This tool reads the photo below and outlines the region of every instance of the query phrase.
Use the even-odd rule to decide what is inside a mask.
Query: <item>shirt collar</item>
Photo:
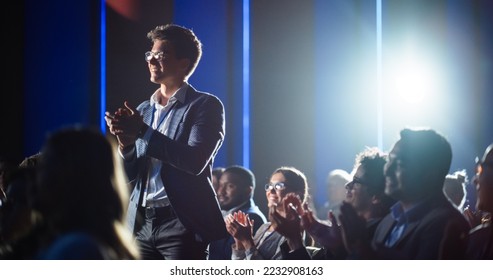
[[[395,221],[400,221],[404,215],[404,210],[401,205],[400,202],[396,202],[390,209],[390,212]]]
[[[186,97],[186,93],[188,89],[189,85],[187,82],[184,82],[182,86],[172,95],[169,101],[169,104],[173,104],[174,102],[179,101],[184,104]],[[150,100],[150,102],[151,106],[159,108],[163,108],[165,106],[160,105],[159,101],[160,89],[158,89],[151,95]]]
[[[403,208],[400,202],[396,202],[390,209],[391,214],[394,219],[400,224],[405,223],[412,221],[421,217],[421,213],[424,207],[425,208],[426,207],[424,202],[422,202],[418,203],[406,211]]]

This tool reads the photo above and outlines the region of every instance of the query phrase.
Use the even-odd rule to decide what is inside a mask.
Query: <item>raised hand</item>
[[[273,206],[269,208],[269,221],[271,222],[273,229],[277,231],[281,234],[287,237],[287,236],[298,235],[301,229],[300,222],[300,216],[303,212],[299,198],[293,193],[289,193],[282,201],[282,205],[285,216],[282,216],[277,210],[276,212],[277,206]]]
[[[143,121],[142,116],[138,114],[137,110],[133,107],[126,101],[124,103],[124,108],[118,108],[113,115],[109,112],[105,112],[105,119],[106,123],[109,128],[110,133],[116,136],[119,143],[120,148],[124,148],[134,143],[139,133],[145,124]]]
[[[463,213],[471,228],[473,228],[481,224],[482,215],[483,214],[479,211],[474,212],[468,205],[464,210]]]
[[[252,218],[251,220],[248,215],[241,211],[239,211],[234,213],[227,216],[225,220],[226,224],[226,228],[230,235],[232,235],[234,238],[238,248],[248,249],[254,246],[253,237],[253,226],[254,222]]]
[[[302,216],[302,226],[315,241],[321,245],[331,250],[335,250],[343,246],[344,246],[341,229],[333,213],[329,211],[329,224],[325,224],[317,220],[314,216],[313,212],[309,209],[307,204],[304,204],[304,213]]]
[[[294,250],[303,246],[302,237],[302,232],[300,222],[301,217],[300,216],[303,212],[301,205],[300,199],[294,193],[290,193],[282,200],[282,205],[285,215],[285,217],[276,211],[276,207],[274,206],[269,207],[269,220],[273,229],[278,232],[282,235],[286,237],[289,247]]]
[[[353,206],[344,201],[340,209],[341,213],[339,217],[342,226],[343,240],[345,245],[348,252],[353,252],[363,258],[371,258],[369,254],[371,253],[370,242],[367,231],[366,225],[366,221],[361,217],[357,213]]]

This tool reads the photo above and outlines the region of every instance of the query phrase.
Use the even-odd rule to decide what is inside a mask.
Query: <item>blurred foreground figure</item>
[[[467,259],[493,259],[493,233],[491,215],[493,212],[493,142],[486,149],[482,158],[477,160],[477,173],[474,182],[476,184],[477,196],[477,202],[476,209],[486,213],[481,223],[472,229],[469,234],[469,243],[467,251]]]
[[[56,132],[47,139],[42,150],[38,172],[38,181],[33,208],[38,211],[45,226],[46,230],[41,238],[42,242],[37,258],[42,259],[135,259],[139,258],[137,246],[133,242],[132,236],[125,224],[126,204],[128,200],[128,190],[126,184],[126,178],[116,144],[104,137],[99,131],[86,128],[67,128]]]

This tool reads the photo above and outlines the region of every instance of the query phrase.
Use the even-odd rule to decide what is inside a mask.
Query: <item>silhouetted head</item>
[[[493,213],[493,143],[486,148],[484,153],[482,157],[477,159],[477,171],[476,177],[474,181],[476,185],[477,195],[477,202],[476,208],[483,211]]]
[[[398,200],[410,202],[416,202],[421,200],[438,194],[442,194],[443,184],[450,167],[452,156],[452,151],[449,143],[446,138],[434,130],[430,129],[403,129],[400,133],[400,138],[394,145],[389,155],[389,160],[385,166],[386,184],[386,193],[390,196]]]
[[[382,152],[377,148],[367,148],[356,156],[352,180],[346,184],[347,193],[346,196],[346,201],[354,207],[359,214],[365,213],[371,213],[380,217],[387,213],[393,201],[385,195],[385,185],[384,166],[386,163],[387,155]]]
[[[72,230],[83,229],[91,231],[98,231],[97,227],[112,225],[113,221],[122,221],[128,192],[125,188],[126,177],[122,172],[120,159],[116,152],[115,144],[102,135],[99,131],[87,128],[67,128],[58,131],[49,136],[43,147],[39,164],[38,176],[37,201],[36,207],[42,215],[51,225],[59,230]]]

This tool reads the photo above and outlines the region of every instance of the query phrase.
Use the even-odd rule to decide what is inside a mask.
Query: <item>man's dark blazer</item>
[[[130,198],[127,220],[133,233],[139,230],[142,221],[141,208],[143,187],[151,157],[162,161],[161,177],[171,204],[178,218],[185,227],[195,233],[203,241],[211,241],[225,237],[227,233],[218,202],[212,186],[212,169],[214,158],[223,142],[225,134],[224,108],[222,102],[216,97],[206,92],[199,92],[189,85],[183,100],[178,99],[171,112],[167,135],[154,131],[147,144],[140,138],[136,140],[134,158],[124,160],[124,164],[130,183],[133,188]],[[151,125],[153,110],[149,100],[140,104],[137,109],[141,114],[145,123]]]
[[[387,238],[390,234],[395,223],[394,219],[390,213],[380,222],[373,237],[373,246],[377,253],[377,258],[382,259],[419,259],[424,260],[439,259],[441,256],[441,245],[446,233],[447,227],[453,225],[458,229],[457,234],[468,234],[469,226],[463,215],[447,200],[442,193],[435,198],[423,202],[416,217],[411,220],[405,229],[400,239],[390,248],[386,248],[384,244]],[[461,240],[458,236],[456,240]]]

